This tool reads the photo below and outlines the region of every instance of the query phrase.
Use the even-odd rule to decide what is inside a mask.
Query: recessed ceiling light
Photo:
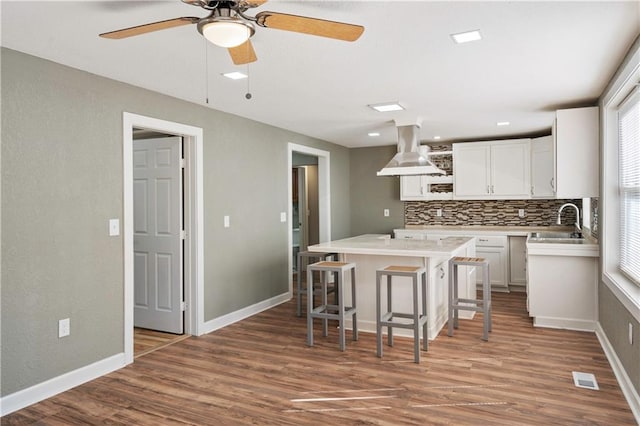
[[[382,112],[387,112],[404,110],[404,107],[397,102],[388,102],[384,103],[367,105],[371,108],[377,111]]]
[[[370,132],[369,131],[368,136],[372,137],[376,137],[380,136],[380,133],[378,132]]]
[[[459,44],[468,42],[475,41],[482,39],[482,37],[479,30],[472,30],[474,31],[469,31],[455,34],[451,34],[452,39]]]
[[[229,72],[227,73],[223,73],[222,75],[226,77],[231,79],[236,80],[247,78],[247,75],[240,72]]]
[[[434,136],[433,139],[436,140],[440,140],[441,138],[441,136]]]
[[[510,122],[506,121],[501,121],[503,122],[497,122],[496,125],[499,126],[506,126],[510,125]]]

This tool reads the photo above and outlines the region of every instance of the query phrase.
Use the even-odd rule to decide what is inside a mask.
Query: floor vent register
[[[577,387],[595,390],[599,390],[599,388],[595,377],[592,373],[576,372],[572,372],[572,373],[575,386]]]

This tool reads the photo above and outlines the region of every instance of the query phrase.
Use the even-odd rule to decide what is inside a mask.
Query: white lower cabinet
[[[477,257],[483,257],[489,260],[489,274],[492,291],[502,291],[506,292],[510,289],[508,288],[507,269],[508,264],[507,251],[507,236],[478,236],[476,239],[476,253]],[[476,273],[476,282],[478,286],[482,286],[482,273]]]
[[[527,283],[526,266],[526,237],[515,236],[513,237],[509,237],[509,285],[511,289],[516,289],[519,291],[525,291],[526,281]]]

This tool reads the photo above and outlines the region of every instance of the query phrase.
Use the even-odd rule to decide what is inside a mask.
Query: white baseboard
[[[638,424],[640,424],[640,397],[613,348],[599,322],[596,324],[596,335],[610,364],[623,393]]]
[[[205,322],[202,330],[203,334],[209,333],[222,328],[271,308],[288,301],[292,298],[288,292],[282,294],[236,311]]]
[[[6,415],[48,398],[119,369],[126,365],[124,353],[120,353],[72,371],[38,384],[6,396],[0,399],[0,416]]]
[[[541,327],[582,331],[594,332],[596,328],[596,321],[571,319],[550,317],[545,317],[537,316],[533,318],[533,323],[534,327]]]

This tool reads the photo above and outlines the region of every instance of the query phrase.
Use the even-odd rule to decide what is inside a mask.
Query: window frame
[[[618,111],[622,103],[631,93],[640,81],[640,38],[638,38],[600,99],[601,146],[600,144],[601,164],[600,216],[599,220],[601,281],[607,286],[636,319],[640,322],[640,287],[628,277],[620,271],[619,265],[620,253],[620,235],[619,152]]]

